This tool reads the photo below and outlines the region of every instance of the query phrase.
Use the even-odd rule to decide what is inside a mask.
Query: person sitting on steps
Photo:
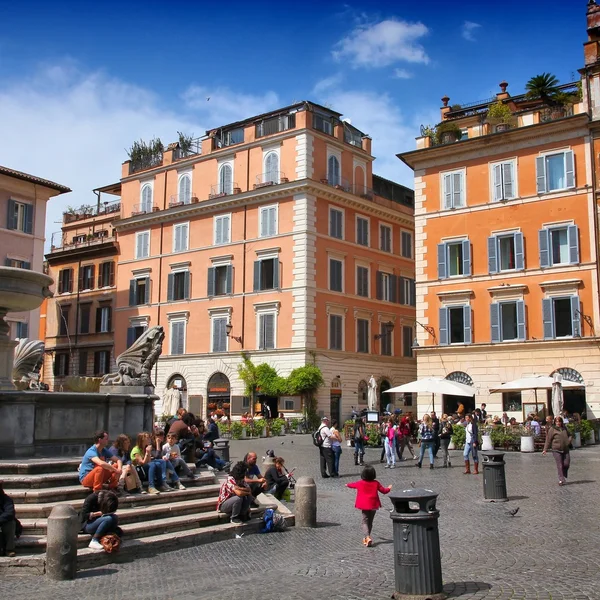
[[[119,496],[127,495],[127,491],[125,491],[125,478],[131,473],[136,483],[136,488],[128,491],[131,493],[139,493],[143,490],[141,481],[135,467],[131,464],[130,451],[131,440],[126,434],[119,434],[111,447],[107,449],[110,455],[120,460],[122,465],[122,471],[117,488],[117,492]]]
[[[226,471],[231,464],[219,458],[214,451],[212,442],[206,441],[205,440],[203,448],[197,451],[197,456],[199,452],[199,460],[197,460],[196,465],[198,468],[206,466],[211,470]]]
[[[247,468],[246,464],[240,461],[235,464],[231,470],[230,474],[221,486],[217,503],[217,511],[229,515],[231,523],[240,524],[246,521],[250,520],[250,509],[253,499],[249,485],[244,481]]]
[[[176,472],[182,471],[183,475],[195,480],[195,476],[192,472],[184,459],[182,458],[180,449],[178,443],[178,434],[171,432],[166,435],[167,442],[162,447],[163,456],[167,457]]]
[[[154,458],[152,454],[153,450],[151,435],[149,432],[142,432],[137,435],[136,446],[132,449],[131,454],[132,462],[135,466],[141,479],[148,481],[148,493],[157,495],[160,491],[167,492],[172,490],[166,483],[166,462],[160,459]]]
[[[257,454],[251,451],[245,455],[243,461],[247,466],[245,477],[245,482],[249,485],[253,497],[255,498],[262,493],[264,493],[267,486],[267,481],[262,475],[257,463]]]
[[[289,476],[285,470],[284,465],[284,459],[280,457],[276,457],[274,460],[274,464],[266,471],[265,476],[267,484],[267,493],[274,495],[276,499],[281,500],[285,492],[289,485]]]
[[[109,439],[107,431],[97,431],[93,438],[93,444],[85,453],[82,460],[79,471],[79,481],[85,487],[90,488],[94,491],[99,491],[105,485],[112,489],[117,488],[122,471],[122,462],[116,457],[111,456],[107,449]]]
[[[163,461],[166,467],[166,477],[170,477],[171,484],[175,489],[185,490],[186,488],[181,482],[170,459],[170,457],[163,454],[163,446],[165,442],[165,435],[164,430],[157,428],[155,431],[153,439],[153,443],[152,458]]]
[[[2,483],[0,481],[0,556],[15,557],[15,539],[17,535],[17,529],[20,525],[17,520],[15,514],[14,502],[4,491]]]
[[[122,533],[118,526],[118,518],[116,514],[119,502],[117,496],[113,491],[107,490],[100,490],[89,495],[85,500],[80,514],[81,532],[93,535],[88,547],[94,550],[102,551],[104,549],[100,541],[104,535],[111,533],[116,533],[121,536]]]

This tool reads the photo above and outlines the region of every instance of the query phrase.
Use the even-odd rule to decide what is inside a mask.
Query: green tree
[[[535,99],[539,98],[543,103],[552,106],[555,102],[555,97],[558,92],[558,87],[559,81],[552,73],[542,73],[531,78],[527,83],[525,87],[527,91],[526,96],[531,99]]]

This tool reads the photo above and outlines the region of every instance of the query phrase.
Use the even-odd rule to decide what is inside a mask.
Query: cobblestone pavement
[[[256,535],[175,551],[154,557],[80,572],[76,580],[69,582],[51,582],[39,577],[6,578],[0,582],[0,597],[18,600],[46,596],[56,600],[77,598],[182,600],[224,598],[252,600],[298,599],[389,599],[394,590],[392,523],[387,509],[392,505],[386,498],[374,522],[374,548],[362,547],[359,512],[354,509],[354,492],[343,485],[358,476],[360,468],[353,465],[351,449],[344,448],[340,469],[341,479],[319,479],[318,452],[307,435],[261,440],[232,442],[232,459],[240,458],[251,448],[262,457],[269,446],[286,459],[287,468],[296,467],[296,476],[313,476],[318,486],[318,529],[293,528],[283,533]],[[573,451],[569,485],[559,488],[552,456],[506,453],[507,486],[511,502],[500,504],[483,502],[482,476],[462,476],[461,454],[455,451],[453,469],[416,469],[413,461],[400,462],[395,470],[384,469],[379,463],[380,450],[368,449],[366,459],[377,467],[379,481],[399,488],[414,483],[439,492],[438,507],[445,591],[450,598],[479,599],[600,600],[600,570],[598,500],[600,493],[600,446]],[[506,511],[519,506],[521,511],[513,518]]]

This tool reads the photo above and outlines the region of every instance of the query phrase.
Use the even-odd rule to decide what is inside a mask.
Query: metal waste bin
[[[446,596],[443,592],[442,574],[438,524],[439,511],[435,508],[438,494],[430,490],[417,488],[391,492],[389,496],[394,506],[394,510],[390,515],[393,522],[395,580],[395,591],[393,598],[400,600],[443,600]]]
[[[230,458],[229,449],[229,440],[220,438],[215,440],[214,441],[214,449],[216,456],[229,463]]]
[[[504,502],[508,501],[506,485],[505,471],[504,452],[489,450],[481,453],[483,457],[483,477],[484,499],[493,502]]]

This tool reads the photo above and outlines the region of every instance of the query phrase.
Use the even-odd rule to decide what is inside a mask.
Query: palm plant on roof
[[[559,81],[552,73],[542,73],[531,78],[527,83],[525,87],[527,91],[526,96],[531,99],[539,99],[545,104],[549,106],[555,104],[555,97],[558,92],[558,87]]]

